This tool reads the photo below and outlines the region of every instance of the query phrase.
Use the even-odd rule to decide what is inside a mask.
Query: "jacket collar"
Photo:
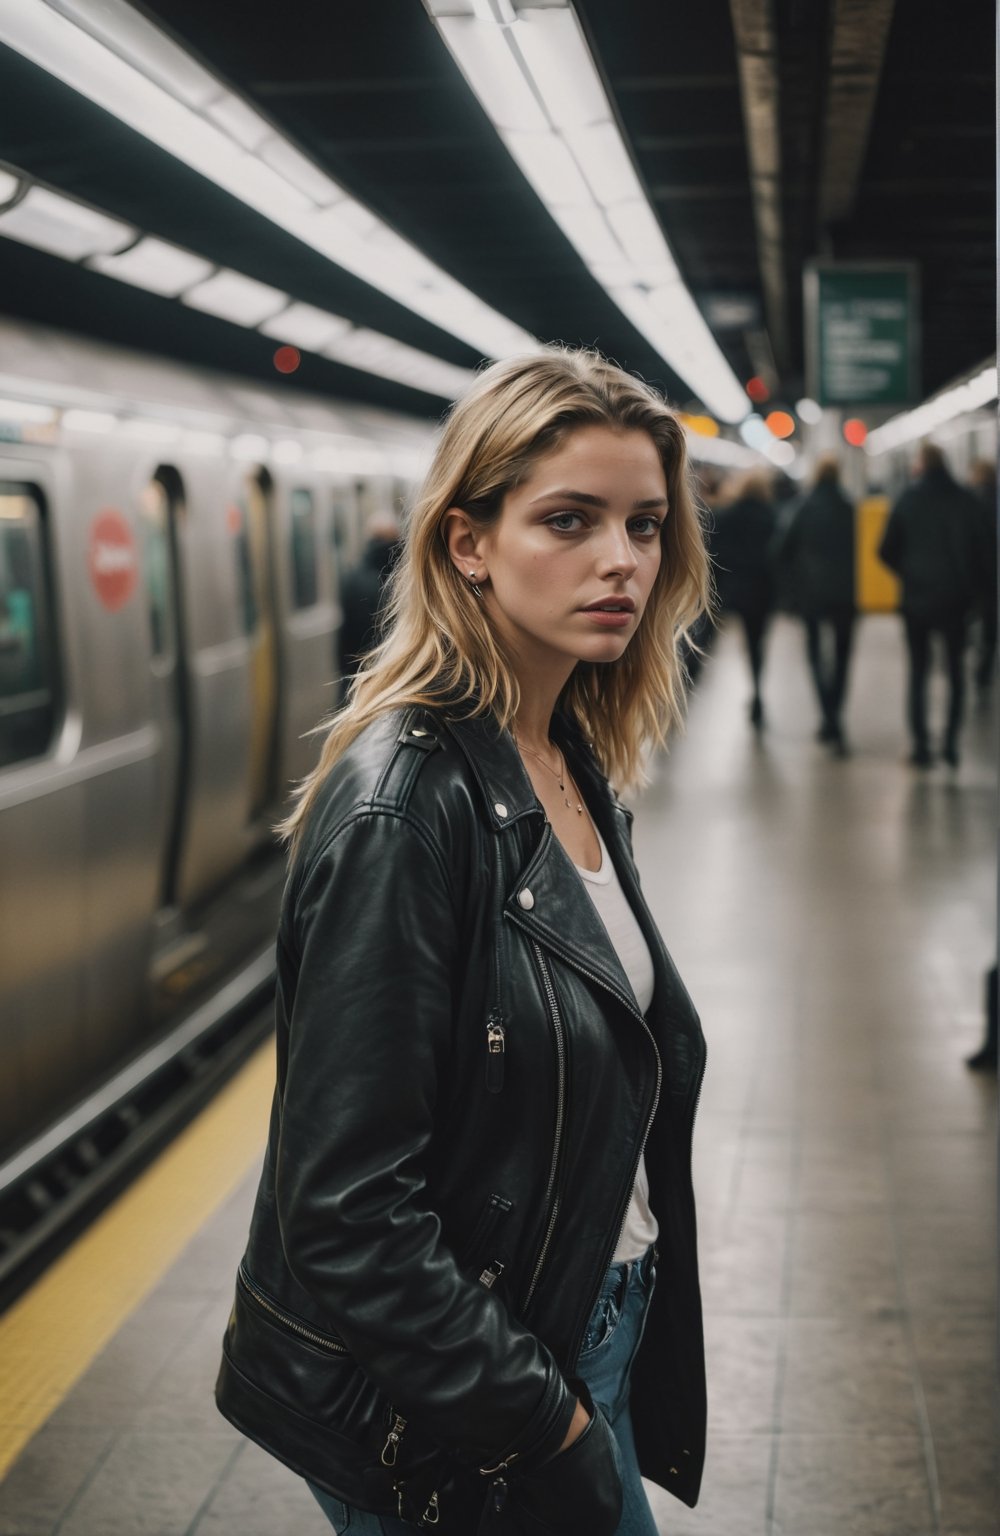
[[[493,715],[479,716],[446,716],[443,722],[467,759],[473,774],[483,793],[487,815],[494,829],[499,830],[510,826],[526,816],[540,814],[537,798],[510,731],[501,729]],[[567,758],[574,776],[607,841],[610,824],[608,814],[618,803],[578,725],[569,717],[557,714],[552,721],[552,736]]]
[[[486,814],[494,830],[505,830],[527,816],[540,814],[537,799],[510,732],[499,727],[494,716],[446,717],[444,724],[466,758],[483,795]]]

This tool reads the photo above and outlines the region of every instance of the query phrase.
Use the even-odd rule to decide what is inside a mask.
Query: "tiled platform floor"
[[[996,1080],[968,1073],[962,1060],[982,1036],[982,976],[994,953],[995,708],[971,712],[962,769],[918,775],[904,764],[903,659],[896,621],[867,619],[860,638],[848,721],[855,755],[836,763],[812,739],[815,722],[795,626],[784,620],[773,631],[766,688],[769,727],[758,742],[745,723],[745,681],[736,636],[723,633],[692,706],[689,732],[658,771],[637,813],[637,851],[660,923],[703,1016],[711,1058],[696,1139],[710,1378],[710,1445],[702,1502],[694,1513],[654,1493],[660,1529],[674,1536],[997,1536],[995,1363]],[[0,1534],[20,1536],[320,1536],[325,1526],[300,1482],[227,1428],[210,1401],[219,1341],[253,1191],[252,1178],[217,1214],[30,1444],[0,1490]]]

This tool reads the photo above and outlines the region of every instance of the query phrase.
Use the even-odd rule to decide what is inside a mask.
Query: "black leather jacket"
[[[585,1328],[622,1226],[644,1142],[652,1203],[660,1228],[657,1288],[632,1380],[633,1420],[642,1471],[692,1505],[697,1499],[704,1453],[705,1389],[690,1147],[706,1050],[697,1017],[640,893],[631,850],[631,814],[616,801],[588,750],[565,723],[554,727],[640,923],[656,967],[654,1000],[644,1021],[599,915],[539,806],[510,737],[490,722],[415,710],[387,715],[366,729],[339,760],[315,806],[286,888],[278,936],[277,1080],[267,1152],[216,1391],[222,1414],[281,1460],[348,1502],[382,1513],[397,1514],[399,1487],[437,1455],[483,1491],[479,1469],[512,1457],[529,1472],[559,1449],[574,1409],[572,1378]]]

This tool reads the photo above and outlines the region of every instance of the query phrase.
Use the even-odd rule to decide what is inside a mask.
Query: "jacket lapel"
[[[541,945],[613,994],[629,1011],[641,1017],[634,994],[605,927],[570,858],[546,822],[540,842],[508,890],[504,909],[508,917]]]

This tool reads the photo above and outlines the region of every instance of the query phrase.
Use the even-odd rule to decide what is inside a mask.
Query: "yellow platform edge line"
[[[272,1041],[263,1044],[219,1094],[153,1163],[0,1319],[0,1478],[189,1242],[251,1169],[263,1150],[274,1083],[274,1047]]]

